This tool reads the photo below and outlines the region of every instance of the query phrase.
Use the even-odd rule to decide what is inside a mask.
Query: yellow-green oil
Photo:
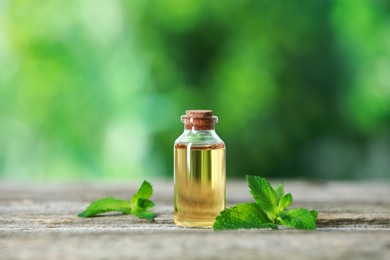
[[[212,227],[216,217],[225,207],[226,180],[225,159],[225,148],[224,144],[202,146],[198,146],[177,144],[175,145],[174,160],[174,220],[176,225],[186,227]]]

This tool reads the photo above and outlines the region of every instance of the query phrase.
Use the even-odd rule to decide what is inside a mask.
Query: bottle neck
[[[177,139],[175,143],[187,144],[190,143],[198,145],[213,144],[219,144],[224,142],[219,138],[219,137],[215,131],[215,129],[202,130],[190,129],[184,129],[184,131],[181,136]]]
[[[184,128],[184,130],[183,134],[204,134],[202,135],[212,134],[210,135],[216,134],[215,129],[199,130],[194,128],[188,129]]]
[[[218,121],[218,117],[213,115],[212,110],[187,110],[185,115],[181,116],[181,120],[184,124],[184,131],[182,135],[176,140],[175,144],[185,144],[204,145],[223,144],[223,142],[218,136],[215,131],[215,125]]]
[[[202,125],[194,124],[184,124],[184,131],[215,131],[215,124]]]

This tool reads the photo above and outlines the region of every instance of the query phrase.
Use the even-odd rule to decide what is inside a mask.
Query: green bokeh
[[[221,1],[191,0],[137,0],[131,1],[109,0],[74,0],[20,1],[2,0],[0,4],[0,180],[126,180],[135,178],[172,177],[173,143],[184,129],[178,118],[188,109],[213,109],[220,120],[216,130],[227,145],[227,172],[229,177],[238,177],[248,174],[279,178],[323,178],[342,179],[365,178],[390,179],[390,2],[385,0],[343,0],[259,1],[239,0]]]

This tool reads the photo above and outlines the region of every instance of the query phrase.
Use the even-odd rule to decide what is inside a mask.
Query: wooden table
[[[294,195],[293,207],[304,207],[319,210],[318,231],[303,231],[287,229],[271,230],[261,230],[215,231],[207,229],[192,229],[176,227],[173,222],[172,187],[171,182],[161,181],[152,181],[155,191],[152,198],[157,204],[153,210],[157,215],[153,222],[137,219],[133,216],[115,215],[85,219],[76,217],[92,200],[107,196],[126,198],[133,194],[141,183],[139,181],[127,184],[80,183],[76,184],[26,184],[0,183],[0,259],[169,259],[362,259],[390,259],[390,182],[364,183],[338,182],[315,182],[289,181],[285,182],[286,190]],[[245,182],[228,182],[227,187],[227,196],[228,206],[241,202],[253,201]]]

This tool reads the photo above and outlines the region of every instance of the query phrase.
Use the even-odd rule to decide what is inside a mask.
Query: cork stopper
[[[215,116],[213,116],[213,111],[211,110],[186,110],[186,115],[181,116],[181,121],[184,123],[185,129],[189,130],[193,129],[194,130],[213,130],[215,127],[215,123],[217,123],[219,119]]]

